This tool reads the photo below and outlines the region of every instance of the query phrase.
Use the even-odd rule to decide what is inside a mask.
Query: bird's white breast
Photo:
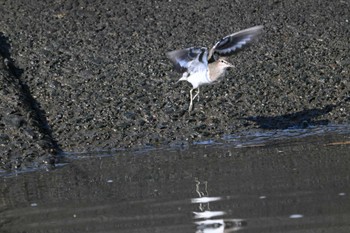
[[[193,87],[193,88],[197,88],[202,85],[210,83],[212,81],[209,78],[209,74],[208,70],[205,70],[201,71],[192,73],[188,76],[187,81],[191,83]]]

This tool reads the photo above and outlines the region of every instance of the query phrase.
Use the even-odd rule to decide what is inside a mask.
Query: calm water
[[[49,172],[41,171],[2,177],[0,188],[0,232],[168,232],[203,232],[207,233],[242,232],[350,232],[350,133],[347,129],[315,128],[316,129],[266,132],[226,137],[226,143],[200,142],[190,147],[132,152],[119,152],[112,156],[83,154],[67,155],[67,159],[74,158],[69,164]]]

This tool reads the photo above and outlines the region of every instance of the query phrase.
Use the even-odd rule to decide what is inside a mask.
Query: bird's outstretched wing
[[[210,51],[209,54],[209,60],[210,62],[216,60],[215,55],[222,56],[230,56],[251,44],[257,37],[262,31],[263,27],[264,26],[255,26],[250,28],[234,33],[223,38],[216,43]]]
[[[206,70],[208,69],[208,52],[207,48],[203,47],[191,47],[185,49],[172,51],[167,53],[167,57],[171,60],[174,66],[175,70],[181,73],[186,72],[191,73]]]

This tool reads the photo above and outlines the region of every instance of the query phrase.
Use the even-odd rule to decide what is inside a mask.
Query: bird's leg
[[[194,89],[192,88],[190,91],[190,99],[189,112],[190,113],[192,109],[193,103],[192,93]]]
[[[198,90],[197,94],[198,98],[198,103],[200,99],[199,93],[200,91],[198,86]]]
[[[199,101],[199,87],[196,89],[198,90],[194,97],[193,96],[193,101],[197,96],[198,98],[198,103]]]

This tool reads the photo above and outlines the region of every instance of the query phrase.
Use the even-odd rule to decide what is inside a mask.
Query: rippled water
[[[196,232],[211,233],[236,232],[350,232],[350,131],[348,126],[330,126],[307,129],[294,129],[269,132],[248,132],[224,138],[222,142],[200,142],[196,145],[184,148],[179,147],[165,150],[154,149],[146,151],[130,152],[118,152],[112,156],[84,154],[67,155],[75,158],[67,165],[49,172],[39,171],[1,178],[0,193],[0,232]]]

